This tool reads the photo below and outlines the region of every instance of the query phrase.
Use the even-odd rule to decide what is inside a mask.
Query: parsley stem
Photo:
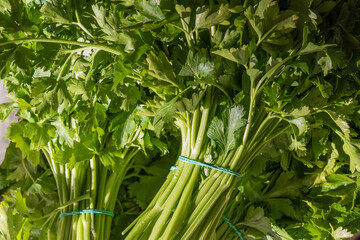
[[[84,32],[94,40],[95,40],[94,36],[87,30],[85,26],[81,23],[77,8],[77,7],[76,5],[75,14],[77,22],[75,24],[81,28]]]
[[[5,42],[0,42],[0,46],[3,46],[11,44],[19,44],[35,42],[49,43],[60,44],[66,44],[79,46],[83,46],[101,50],[118,55],[119,55],[123,54],[119,51],[115,49],[108,46],[102,44],[90,43],[74,41],[57,39],[36,38],[25,38],[23,39],[17,39]]]

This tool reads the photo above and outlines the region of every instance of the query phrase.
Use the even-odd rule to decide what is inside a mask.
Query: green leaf
[[[151,140],[152,144],[160,150],[163,155],[167,154],[168,152],[169,154],[169,151],[167,147],[167,144],[163,142],[156,138],[152,138]]]
[[[320,57],[318,61],[319,66],[320,66],[323,71],[325,77],[329,72],[330,72],[333,67],[332,66],[332,61],[330,57],[325,52],[325,56]],[[329,87],[328,85],[327,87]]]
[[[119,96],[123,98],[122,104],[121,105],[121,109],[126,110],[124,111],[129,111],[139,102],[137,101],[141,99],[141,93],[138,87],[136,86],[122,86],[119,90]]]
[[[350,168],[351,172],[355,172],[355,170],[360,171],[360,141],[356,140],[348,141],[349,140],[344,140],[343,151],[349,156],[350,160]]]
[[[295,176],[294,172],[282,172],[276,181],[274,186],[262,197],[265,199],[278,198],[283,197],[287,197],[293,199],[299,196],[302,193],[298,190],[303,186],[303,180],[301,179],[297,179]]]
[[[1,176],[5,178],[5,185],[9,184],[14,181],[18,182],[27,177],[27,171],[33,172],[31,170],[32,166],[25,161],[22,156],[23,154],[19,149],[15,147],[15,144],[11,142],[6,150],[5,157],[4,155],[4,160],[1,165],[1,169],[5,169],[8,173]],[[39,161],[39,156],[37,157],[38,161]],[[29,169],[25,169],[26,166]]]
[[[50,169],[47,169],[40,177],[36,178],[35,182],[28,188],[27,193],[28,194],[42,193],[49,194],[54,194],[57,189],[56,183],[53,175]]]
[[[191,9],[190,7],[186,7],[182,5],[176,4],[175,7],[175,9],[181,18],[188,24],[190,24],[191,14]]]
[[[251,68],[246,70],[246,74],[249,76],[251,81],[253,82],[261,75],[263,71],[259,70],[260,69]]]
[[[28,218],[26,218],[11,209],[6,202],[0,202],[0,239],[3,240],[28,240],[30,237],[30,229],[34,229],[34,226],[28,222]]]
[[[0,2],[0,12],[4,13],[5,10],[11,10],[11,3],[10,5],[9,0],[4,0]]]
[[[34,166],[38,165],[40,161],[39,156],[39,151],[32,150],[30,146],[31,144],[29,139],[25,138],[24,139],[25,123],[23,120],[22,122],[16,123],[12,123],[10,127],[6,130],[5,137],[9,138],[9,140],[15,143],[16,143],[16,147],[20,149],[23,153],[23,157],[28,159]]]
[[[67,88],[69,92],[74,94],[75,95],[81,95],[81,96],[84,101],[88,100],[87,89],[86,91],[85,85],[83,81],[79,81],[73,80],[73,83],[69,84]]]
[[[4,102],[6,103],[1,103],[0,106],[0,120],[3,121],[9,116],[13,109],[17,107],[17,106],[16,102]]]
[[[340,129],[343,134],[344,138],[349,139],[350,139],[350,127],[348,123],[343,119],[341,115],[337,114],[337,113],[330,110],[324,110],[335,124],[336,124],[334,128],[338,127],[338,129]],[[325,120],[331,127],[331,122],[325,119]]]
[[[102,163],[103,163],[105,167],[109,167],[116,173],[121,174],[122,170],[125,166],[125,162],[123,158],[121,158],[121,152],[119,151],[114,147],[110,147],[108,148],[102,149],[99,154],[99,157]]]
[[[159,6],[156,3],[156,1],[138,0],[135,2],[135,6],[141,9],[143,14],[143,15],[155,20],[160,21],[165,19],[165,17]]]
[[[339,227],[335,230],[333,230],[332,235],[335,240],[340,240],[348,238],[350,238],[354,235],[346,229],[343,229],[343,227]]]
[[[265,235],[272,233],[271,223],[269,219],[268,218],[264,216],[264,211],[265,210],[260,207],[258,207],[250,206],[243,221],[242,221],[237,225],[241,225],[255,229]]]
[[[245,116],[245,112],[243,107],[241,106],[237,106],[233,107],[228,111],[224,120],[227,118],[227,126],[226,130],[227,134],[225,150],[226,153],[231,150],[238,146],[242,137],[242,134],[240,134],[239,130],[245,126],[247,121],[247,120],[242,118]]]
[[[186,108],[186,110],[190,111],[194,111],[201,101],[203,97],[205,92],[203,91],[202,91],[199,93],[194,92],[191,96],[191,99],[187,98],[182,98],[182,101]]]
[[[273,30],[271,31],[285,31],[287,30],[296,28],[296,22],[298,19],[298,15],[293,13],[293,11],[289,10],[282,13],[277,20],[278,21],[272,28]]]
[[[174,71],[172,66],[166,56],[164,52],[161,51],[158,55],[155,55],[155,54],[151,52],[147,58],[148,59],[146,59],[149,65],[149,74],[154,77],[159,79],[160,80],[167,82],[175,86],[179,85],[175,81]]]
[[[95,15],[94,17],[98,24],[101,28],[104,28],[106,24],[105,18],[106,14],[106,11],[104,7],[103,6],[93,5],[91,6],[93,11]]]
[[[243,45],[241,49],[232,48],[228,49],[224,49],[212,51],[212,53],[223,57],[234,62],[241,64],[245,66],[246,66],[250,57],[250,53],[249,49],[247,45]]]
[[[319,89],[321,93],[321,94],[324,98],[328,98],[335,93],[333,91],[333,86],[328,82],[323,79],[324,78],[317,77],[311,80],[311,82],[315,84]],[[324,75],[328,75],[327,74],[329,70],[330,71],[331,68],[324,70]],[[326,74],[325,73],[326,70]]]
[[[326,13],[331,11],[337,4],[337,2],[335,1],[325,1],[320,4],[317,9],[318,9],[319,13]]]
[[[326,48],[336,46],[335,44],[326,44],[319,46],[311,42],[309,42],[306,47],[299,51],[299,54],[302,55],[311,53],[324,51]]]
[[[328,140],[329,134],[329,130],[325,128],[320,128],[322,129],[313,129],[312,132],[312,151],[314,155],[315,160],[318,160],[320,156],[325,155],[327,152],[327,147],[326,145]]]
[[[286,230],[277,226],[273,225],[272,226],[273,230],[280,236],[282,240],[294,240],[286,231]]]
[[[216,6],[212,9],[211,10],[209,6],[205,6],[197,8],[196,13],[195,27],[198,29],[208,28],[214,25],[221,24],[231,16],[231,14],[229,10],[228,5],[219,5],[221,6]]]
[[[352,179],[344,175],[340,174],[331,174],[327,176],[326,177],[326,182],[321,185],[321,190],[323,193],[326,192],[333,190],[336,190],[338,196],[340,193],[340,191],[338,191],[338,188],[344,186],[344,187],[351,184],[355,184],[356,182]]]
[[[203,78],[208,76],[212,74],[214,69],[214,63],[208,61],[206,57],[200,52],[199,52],[195,54],[191,51],[189,51],[186,61],[185,65],[182,68],[178,74],[181,76],[195,76],[199,78]]]
[[[130,115],[129,119],[128,117],[124,125],[124,127],[121,136],[121,142],[120,147],[124,147],[128,144],[132,143],[132,137],[135,131],[138,127],[134,119],[134,115]]]
[[[236,106],[231,108],[224,111],[222,115],[222,121],[217,117],[213,118],[207,132],[207,136],[213,141],[216,142],[223,151],[227,154],[231,150],[238,146],[242,137],[241,130],[246,124],[247,121],[243,118],[245,114],[244,108],[241,106]]]
[[[30,61],[35,59],[35,56],[32,50],[23,46],[20,46],[16,48],[14,53],[14,61],[19,68],[23,69],[27,69],[31,67],[33,63]]]
[[[13,240],[15,236],[14,237],[13,229],[13,216],[12,212],[9,207],[7,203],[3,202],[0,202],[0,235],[1,239],[6,240]]]
[[[310,110],[308,106],[303,106],[300,108],[294,109],[291,113],[290,111],[290,115],[296,117],[296,118],[300,117],[304,117],[310,114]]]
[[[23,135],[31,140],[30,147],[31,150],[41,150],[42,147],[46,146],[49,141],[55,136],[55,132],[54,127],[48,124],[34,123],[27,123],[25,126]]]
[[[163,105],[158,109],[154,118],[153,124],[155,128],[155,132],[159,137],[160,132],[163,128],[164,124],[168,122],[173,119],[175,113],[177,108],[176,105],[177,98],[173,98],[172,100],[168,102]]]
[[[224,124],[222,120],[216,117],[215,116],[213,120],[212,120],[207,132],[207,136],[212,140],[216,142],[223,151],[225,151],[226,142],[225,133]]]
[[[92,150],[91,150],[81,143],[77,141],[74,141],[74,145],[73,148],[67,147],[69,146],[64,146],[64,149],[58,149],[55,154],[54,158],[57,163],[64,164],[68,164],[69,169],[71,169],[77,164],[81,162],[90,160],[93,156],[94,154]]]
[[[299,136],[306,132],[308,130],[308,126],[307,122],[304,117],[299,117],[301,118],[298,118],[294,119],[288,121],[293,124],[297,127],[298,130],[297,135]]]
[[[55,138],[57,138],[59,139],[59,143],[62,144],[64,143],[71,147],[73,146],[74,136],[75,138],[75,132],[71,129],[68,127],[66,127],[60,117],[58,117],[57,120],[51,123],[56,129],[56,133]]]
[[[58,7],[53,5],[49,2],[46,2],[42,7],[40,10],[44,17],[50,20],[51,22],[63,24],[71,24],[72,22],[65,14],[65,13],[60,10],[62,9]]]
[[[29,213],[28,209],[26,205],[26,201],[25,198],[23,198],[20,188],[18,188],[18,189],[14,191],[15,203],[15,208],[19,211],[24,214],[29,215]]]
[[[18,107],[23,110],[27,110],[31,109],[31,105],[24,100],[24,99],[19,98],[17,99]]]
[[[296,214],[295,213],[294,208],[292,205],[292,204],[291,200],[282,198],[273,198],[272,199],[268,199],[265,203],[271,213],[272,218],[273,218],[276,220],[281,218],[282,215],[287,216],[293,218],[294,218]]]
[[[255,14],[256,15],[260,17],[260,18],[264,18],[266,10],[270,7],[269,6],[274,4],[274,1],[272,0],[264,0],[260,1],[256,9]]]

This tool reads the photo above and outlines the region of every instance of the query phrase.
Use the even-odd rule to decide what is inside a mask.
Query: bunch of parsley
[[[8,202],[13,202],[23,227],[12,231],[0,230],[5,237],[27,239],[31,234],[50,239],[56,229],[59,239],[106,239],[110,237],[111,217],[98,214],[83,214],[64,217],[58,220],[58,214],[92,208],[114,211],[119,189],[121,201],[132,195],[145,211],[124,230],[127,239],[230,239],[232,234],[222,220],[224,212],[238,227],[246,226],[244,235],[251,239],[258,233],[275,237],[288,234],[317,237],[314,226],[324,225],[323,219],[317,217],[317,208],[326,211],[330,218],[334,211],[315,204],[324,192],[316,192],[328,183],[340,184],[354,180],[354,173],[360,169],[360,146],[357,133],[360,125],[358,99],[360,82],[358,77],[359,45],[358,19],[349,16],[358,16],[359,3],[353,0],[345,1],[250,0],[240,1],[149,1],[143,0],[123,1],[29,1],[5,0],[0,5],[0,49],[0,76],[5,79],[15,101],[0,106],[2,120],[16,107],[21,121],[12,125],[7,134],[13,144],[9,153],[21,150],[22,154],[13,159],[7,157],[4,173],[14,177],[13,164],[22,165],[23,173],[33,182],[30,194],[51,203],[53,210],[39,208],[29,209],[20,189],[11,192]],[[169,172],[167,178],[156,194],[138,194],[145,184],[143,172],[157,176],[157,164],[168,167],[167,157],[153,163],[140,160],[166,154],[169,146],[174,161],[178,155],[243,174],[243,179],[216,169],[208,169],[181,161],[176,162],[177,169]],[[283,222],[283,215],[297,222],[305,221],[301,214],[318,219],[296,233],[296,223]],[[328,202],[341,215],[349,202],[337,203]],[[305,211],[295,212],[291,201],[306,202]],[[6,177],[3,186],[19,182],[21,178]],[[279,163],[267,167],[266,153]],[[4,202],[4,216],[13,214]],[[45,179],[53,179],[50,187],[40,183]],[[179,147],[172,146],[174,136],[181,142]],[[257,221],[264,228],[251,229]],[[30,217],[32,210],[40,216]],[[353,202],[358,198],[354,189]],[[301,187],[312,188],[302,192]],[[353,205],[351,214],[357,214]],[[346,230],[334,228],[334,232]],[[124,179],[127,187],[121,186]]]

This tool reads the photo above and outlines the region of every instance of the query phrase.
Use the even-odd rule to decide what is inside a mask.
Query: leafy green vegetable
[[[1,216],[6,227],[0,227],[0,232],[5,238],[40,239],[99,239],[119,238],[120,231],[126,234],[125,239],[224,239],[238,238],[220,218],[225,213],[248,239],[313,239],[340,238],[355,232],[358,194],[359,146],[359,31],[356,25],[359,21],[359,3],[355,1],[277,1],[271,0],[179,2],[138,0],[106,1],[5,1],[0,2],[0,72],[14,101],[0,105],[0,119],[4,120],[16,108],[20,119],[9,128],[6,135],[12,142],[1,170],[0,185],[5,203],[1,203]],[[167,171],[178,155],[240,173],[244,176],[240,180],[225,172],[176,161],[177,170]],[[99,214],[79,214],[58,219],[58,214],[90,208],[118,212],[115,218]],[[117,228],[110,232],[112,221]],[[173,137],[182,142],[174,144]]]

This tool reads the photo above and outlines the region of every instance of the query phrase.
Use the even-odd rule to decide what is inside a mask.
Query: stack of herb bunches
[[[161,141],[171,135],[180,134],[179,160],[155,196],[138,218],[123,231],[127,239],[216,239],[224,235],[223,217],[228,213],[231,222],[231,210],[238,207],[234,197],[241,200],[241,192],[235,192],[241,175],[245,175],[253,160],[278,137],[286,135],[289,139],[287,149],[301,157],[305,155],[308,138],[325,126],[331,137],[338,140],[337,148],[344,156],[344,164],[348,164],[352,173],[360,169],[360,147],[356,132],[349,127],[352,118],[358,128],[357,102],[359,85],[357,66],[359,41],[349,33],[357,34],[352,24],[339,21],[345,8],[358,8],[356,1],[343,2],[327,1],[308,2],[264,0],[189,2],[135,0],[131,1],[103,1],[99,2],[73,1],[45,3],[5,1],[0,7],[0,20],[6,23],[1,32],[1,76],[7,80],[8,90],[13,94],[14,102],[7,105],[1,116],[6,117],[13,108],[18,108],[21,121],[10,128],[8,136],[35,167],[46,159],[55,179],[59,200],[55,209],[44,218],[28,219],[34,222],[40,221],[43,235],[51,239],[53,230],[57,229],[58,239],[109,239],[112,216],[96,213],[77,214],[58,218],[59,213],[71,213],[88,209],[113,212],[119,188],[136,155],[159,152],[166,153],[165,143]],[[212,168],[202,167],[200,163],[211,164]],[[40,9],[41,14],[31,14]]]

